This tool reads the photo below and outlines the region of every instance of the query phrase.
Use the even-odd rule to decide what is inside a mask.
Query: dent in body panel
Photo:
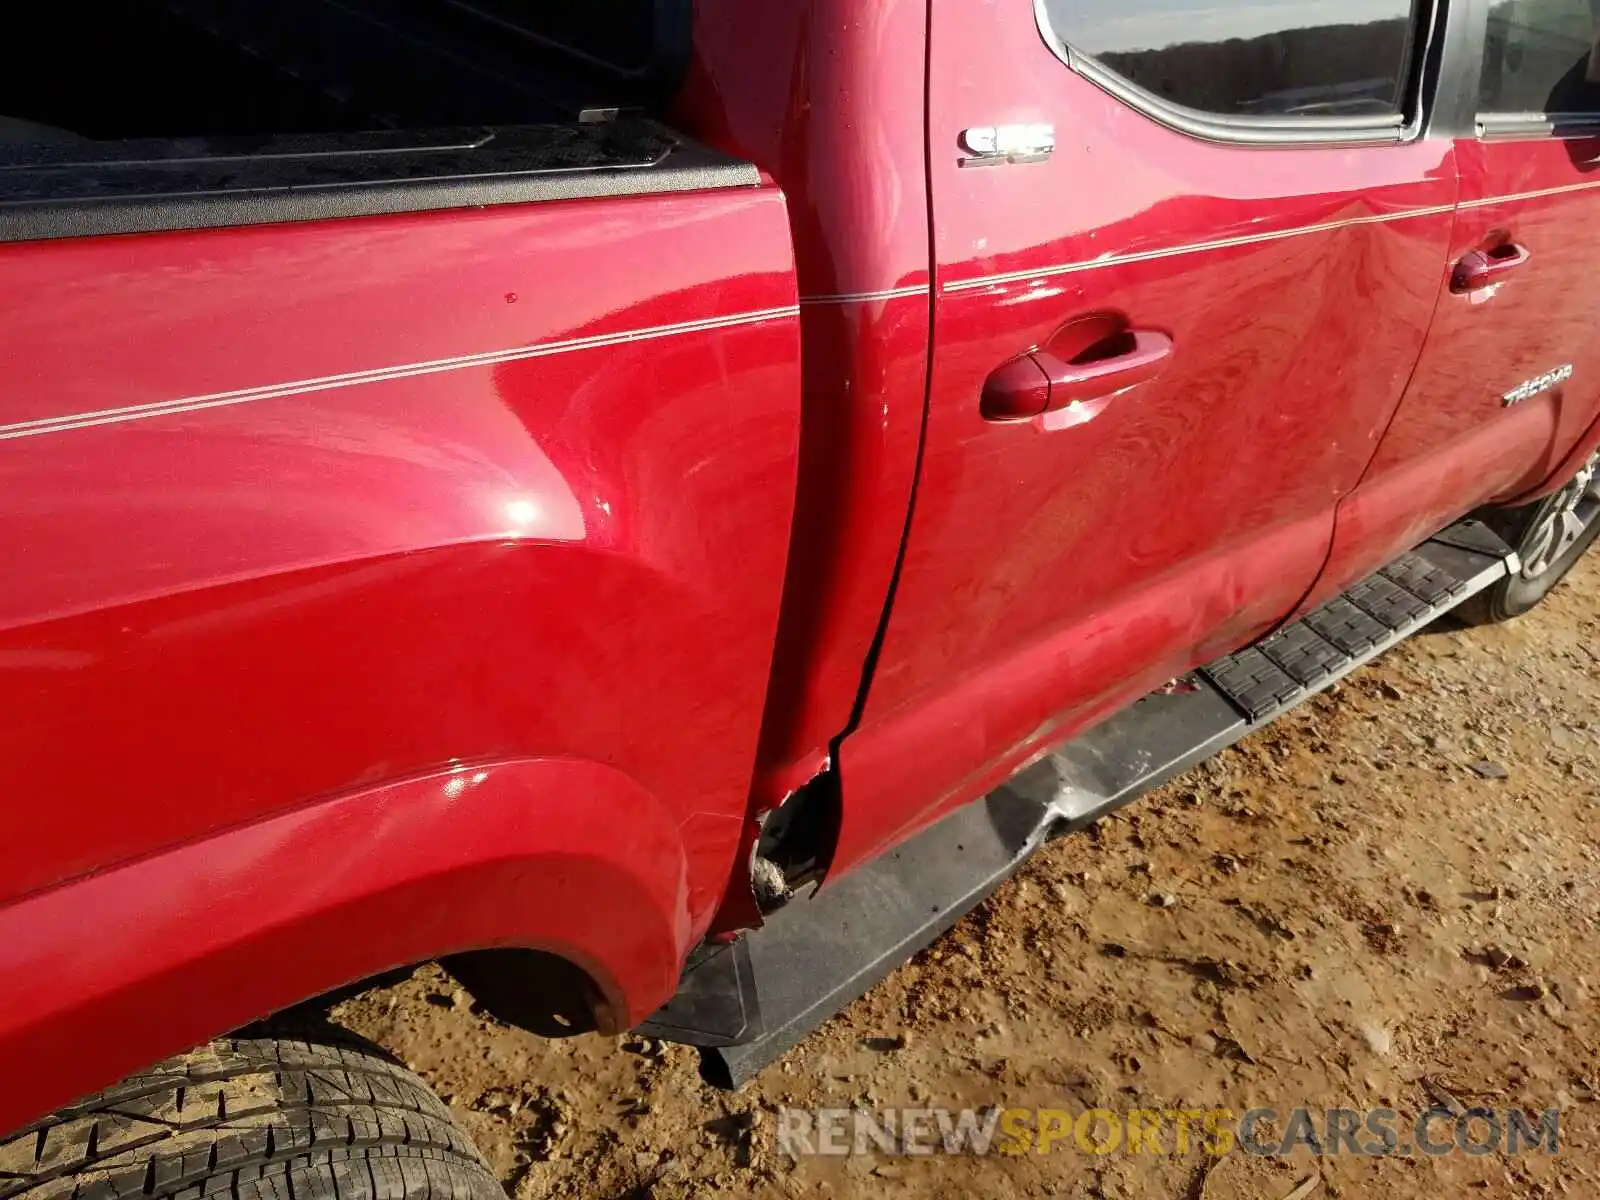
[[[1168,681],[1270,630],[1282,616],[1282,599],[1274,583],[1283,576],[1308,579],[1321,562],[1332,528],[1332,509],[1297,522],[1280,525],[1249,541],[1220,547],[1143,584],[1087,617],[1060,623],[1005,656],[947,674],[937,687],[865,727],[843,743],[841,772],[856,796],[910,796],[914,804],[846,807],[845,827],[833,866],[836,873],[866,861],[902,837],[995,786],[1033,757]]]

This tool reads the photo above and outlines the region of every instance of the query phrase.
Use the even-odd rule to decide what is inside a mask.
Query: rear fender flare
[[[615,769],[589,762],[545,758],[468,766],[329,799],[106,870],[27,897],[0,911],[0,974],[9,986],[0,1014],[0,1130],[10,1129],[127,1073],[281,1008],[393,967],[470,949],[524,947],[557,953],[587,971],[603,997],[602,1028],[632,1026],[672,993],[692,937],[684,830],[649,792]],[[696,839],[725,836],[730,855],[740,829],[736,818],[712,831],[696,821]]]

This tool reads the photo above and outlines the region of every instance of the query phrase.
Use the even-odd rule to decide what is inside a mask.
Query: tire
[[[1552,496],[1530,505],[1489,514],[1484,521],[1519,553],[1524,569],[1464,603],[1457,612],[1466,623],[1483,625],[1509,621],[1533,609],[1562,581],[1600,536],[1600,454],[1595,455],[1566,486]],[[1563,551],[1551,557],[1548,552],[1552,522],[1570,522],[1575,526]]]
[[[503,1190],[441,1100],[410,1072],[363,1043],[241,1037],[212,1043],[131,1077],[0,1141],[0,1200],[195,1200],[215,1196],[233,1200],[505,1200]]]

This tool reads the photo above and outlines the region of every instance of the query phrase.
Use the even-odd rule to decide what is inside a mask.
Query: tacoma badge
[[[1525,382],[1503,396],[1503,402],[1506,407],[1510,407],[1549,391],[1573,377],[1575,370],[1573,364],[1565,364],[1545,374]]]

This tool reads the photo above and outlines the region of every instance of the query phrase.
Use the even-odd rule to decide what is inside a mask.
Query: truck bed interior
[[[681,6],[642,0],[96,0],[90,3],[58,2],[15,7],[8,15],[7,61],[0,78],[0,112],[9,142],[246,137],[480,126],[514,126],[575,120],[584,108],[625,106],[651,110],[666,96],[679,31],[668,28]]]

